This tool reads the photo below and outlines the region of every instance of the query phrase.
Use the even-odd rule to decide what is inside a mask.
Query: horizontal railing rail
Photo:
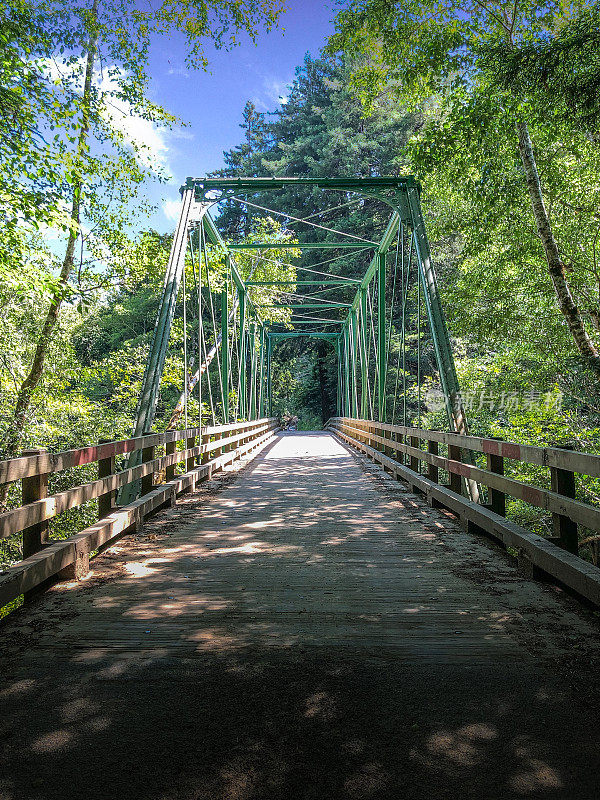
[[[23,559],[0,573],[0,608],[25,593],[39,591],[51,578],[80,579],[89,569],[89,554],[124,532],[137,529],[146,516],[161,507],[172,504],[181,492],[192,489],[197,483],[238,458],[269,442],[279,424],[273,417],[253,421],[149,434],[131,439],[108,442],[53,454],[42,451],[28,451],[20,457],[0,462],[0,484],[21,482],[21,504],[0,514],[0,539],[22,534]],[[48,522],[71,509],[78,508],[92,500],[98,500],[98,522],[68,539],[50,540]],[[98,478],[48,496],[48,475],[95,463]],[[117,490],[135,481],[141,481],[140,498],[125,506],[116,507]],[[116,471],[115,458],[141,451],[141,464]],[[156,456],[156,447],[164,447],[164,455]],[[179,464],[184,464],[183,474],[175,475]],[[176,449],[182,441],[183,449]]]
[[[536,567],[558,579],[595,603],[600,603],[600,569],[578,557],[578,525],[600,533],[600,508],[576,498],[576,475],[600,477],[600,456],[554,447],[536,447],[501,440],[434,431],[367,420],[339,417],[328,420],[327,428],[351,445],[372,457],[415,489],[424,493],[431,504],[449,508],[469,527],[482,530],[499,538],[508,546],[515,548],[523,562],[528,561],[532,571]],[[552,514],[552,537],[543,537],[506,519],[506,498],[513,498]],[[550,488],[540,487],[505,475],[505,460],[549,468]],[[464,496],[464,478],[488,487],[489,503],[475,503]],[[487,458],[486,469],[466,461],[462,457],[467,453],[482,453]],[[449,485],[442,485],[439,480],[440,469],[448,473]],[[447,456],[439,453],[439,444],[447,446]],[[426,473],[422,473],[422,464],[428,465]]]

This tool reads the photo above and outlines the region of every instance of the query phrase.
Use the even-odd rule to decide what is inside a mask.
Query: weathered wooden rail
[[[0,574],[0,608],[20,596],[41,588],[52,578],[79,579],[88,572],[90,553],[123,533],[137,529],[145,517],[163,506],[173,504],[178,494],[193,489],[197,483],[223,467],[269,441],[277,427],[277,419],[267,418],[248,422],[151,434],[136,438],[102,443],[98,445],[52,454],[42,450],[27,451],[20,457],[0,462],[0,485],[21,481],[23,504],[0,515],[0,539],[22,533],[23,559]],[[92,500],[98,500],[98,521],[70,538],[50,541],[48,522],[68,510],[79,507]],[[48,475],[95,463],[97,463],[97,479],[48,497]],[[141,481],[140,498],[125,506],[116,507],[117,489],[135,481]],[[140,464],[116,472],[115,458],[141,452]],[[185,464],[183,474],[175,475],[180,464]],[[155,456],[158,447],[164,448],[164,455]],[[183,449],[176,448],[183,441]]]
[[[407,482],[412,490],[423,493],[431,505],[444,507],[455,513],[465,527],[475,532],[485,532],[500,540],[505,546],[515,549],[522,564],[533,573],[536,569],[548,574],[595,604],[600,605],[600,569],[578,557],[578,525],[600,533],[600,509],[575,498],[575,474],[600,477],[600,456],[554,447],[535,447],[499,440],[393,425],[374,421],[339,417],[328,420],[327,428],[353,447],[367,454],[395,476]],[[534,533],[505,518],[507,495],[552,514],[553,536],[547,538]],[[505,476],[505,459],[548,468],[550,472],[550,490]],[[475,503],[465,496],[465,480],[471,480],[488,487],[489,504]],[[487,460],[486,469],[464,461],[465,453],[484,454]],[[449,473],[449,485],[442,485],[439,480],[439,470]],[[440,444],[447,448],[447,456],[439,453]],[[427,464],[427,474],[422,474],[422,464]]]

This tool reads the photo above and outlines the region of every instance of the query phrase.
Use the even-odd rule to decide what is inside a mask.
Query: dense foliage
[[[568,18],[557,5],[475,4],[355,0],[338,17],[337,32],[325,53],[300,65],[286,101],[274,114],[261,113],[249,102],[243,112],[241,144],[224,154],[223,175],[344,177],[413,174],[423,183],[423,205],[462,388],[473,432],[537,444],[568,443],[593,453],[600,450],[600,400],[593,354],[600,346],[599,185],[600,159],[597,124],[598,46],[596,4],[576,4]],[[170,237],[132,231],[128,205],[150,174],[161,173],[106,111],[106,103],[119,102],[121,111],[169,126],[173,117],[148,101],[145,62],[149,32],[185,28],[190,37],[190,63],[202,63],[203,3],[161,3],[155,17],[129,15],[135,4],[90,4],[88,8],[22,2],[0,8],[0,188],[3,234],[0,246],[0,302],[5,309],[0,334],[0,439],[6,456],[25,446],[40,445],[54,450],[129,433],[158,302]],[[228,237],[295,234],[299,241],[333,239],[328,227],[376,241],[386,225],[389,209],[374,199],[293,189],[254,196],[255,207],[232,201],[222,204],[218,225]],[[274,411],[299,415],[301,428],[319,427],[335,411],[337,370],[334,350],[326,343],[291,340],[276,346],[273,371]],[[388,407],[396,422],[402,418],[397,388],[407,381],[407,418],[433,427],[447,424],[424,392],[439,385],[434,355],[413,279],[408,289],[406,358],[400,357],[400,306],[395,303],[390,331]],[[370,256],[361,252],[333,260],[308,249],[289,266],[245,260],[244,273],[315,270],[348,277],[362,277]],[[182,300],[175,318],[156,425],[164,428],[182,390]],[[280,6],[267,2],[235,4],[234,27],[255,29],[260,15],[271,25]],[[42,342],[44,356],[21,417],[14,414]],[[228,3],[218,4],[212,36],[226,45]],[[533,202],[539,189],[552,241],[540,238],[540,209]],[[103,78],[93,60],[87,94],[84,81],[92,52],[102,54]],[[211,255],[211,279],[218,286],[223,262]],[[596,502],[599,487],[587,482],[579,491]],[[192,342],[197,324],[192,301],[187,313]],[[62,52],[60,75],[49,69],[49,58]],[[510,512],[528,522],[527,507],[515,507]],[[300,224],[291,217],[309,218],[321,228]],[[537,187],[527,180],[532,164],[538,175]],[[193,5],[197,27],[184,24]],[[389,286],[393,287],[394,261],[389,260]],[[425,384],[419,404],[417,372]],[[535,526],[544,531],[547,521],[535,516]],[[48,331],[43,317],[55,309]],[[194,271],[188,264],[188,284],[194,285]],[[24,424],[15,439],[15,418]],[[348,303],[353,291],[336,295]]]

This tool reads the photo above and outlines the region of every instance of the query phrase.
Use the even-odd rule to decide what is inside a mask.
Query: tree
[[[597,136],[600,113],[600,7],[596,4],[571,19],[567,18],[557,31],[555,37],[524,41],[514,44],[501,41],[481,46],[480,53],[482,67],[497,79],[504,88],[521,96],[533,97],[537,107],[564,121],[577,122],[585,131],[592,132]]]
[[[243,144],[224,154],[227,167],[220,174],[231,176],[262,176],[331,177],[397,175],[407,171],[406,143],[420,115],[409,113],[388,97],[374,104],[372,116],[365,118],[361,106],[348,87],[349,68],[342,59],[325,55],[315,58],[307,54],[302,65],[298,67],[286,101],[271,115],[257,113],[251,105],[246,106],[242,127],[246,134]],[[301,190],[291,187],[282,191],[257,193],[252,201],[286,215],[310,219],[317,227],[287,219],[287,226],[296,233],[300,241],[320,241],[340,239],[326,229],[330,228],[377,241],[388,220],[389,208],[375,200],[317,190]],[[335,407],[335,387],[329,377],[337,374],[333,348],[310,343],[311,368],[302,369],[303,380],[310,381],[310,386],[299,386],[296,401],[315,418],[323,414],[323,423]],[[318,271],[355,278],[363,276],[371,254],[348,252],[322,266],[323,252],[314,249],[303,251],[298,263],[298,270]],[[227,203],[218,223],[228,235],[241,234],[251,218],[269,213],[238,203]],[[286,368],[290,358],[305,358],[306,341],[278,345],[274,352],[277,369]],[[325,295],[348,303],[353,297],[352,290],[336,290],[336,297]],[[297,326],[302,322],[301,310],[292,317]]]
[[[559,307],[578,353],[587,367],[600,379],[600,356],[597,343],[582,314],[567,276],[568,268],[554,232],[530,134],[532,123],[543,128],[543,120],[526,93],[516,95],[501,88],[486,69],[480,52],[487,46],[500,46],[512,51],[522,43],[556,37],[565,19],[560,3],[542,5],[534,2],[496,3],[477,0],[473,3],[451,2],[440,4],[419,0],[398,3],[387,0],[357,0],[337,17],[337,31],[330,44],[332,50],[342,49],[354,60],[353,85],[368,107],[382,91],[393,91],[405,101],[423,107],[434,97],[435,101],[430,109],[429,128],[448,133],[447,116],[460,117],[463,128],[468,126],[472,141],[480,141],[481,111],[490,117],[482,125],[487,131],[490,121],[518,147],[524,178],[537,231]],[[446,159],[451,153],[454,142],[447,137]],[[575,14],[586,8],[584,2],[573,5]]]
[[[76,283],[89,276],[98,281],[98,262],[112,262],[111,268],[118,269],[118,253],[114,249],[126,226],[124,211],[151,170],[147,152],[127,135],[126,118],[135,115],[154,123],[169,125],[174,120],[166,111],[150,102],[147,96],[147,58],[152,35],[180,32],[186,36],[190,66],[206,66],[205,43],[210,38],[217,47],[233,46],[241,30],[254,35],[258,25],[272,26],[283,8],[277,0],[247,0],[204,2],[200,0],[164,0],[155,9],[141,9],[131,0],[124,2],[92,0],[88,6],[73,6],[60,0],[41,2],[24,7],[14,26],[31,25],[32,34],[20,50],[13,38],[7,40],[5,64],[16,73],[21,69],[21,84],[42,88],[28,94],[29,106],[20,106],[20,113],[47,143],[42,149],[47,183],[53,187],[53,211],[66,237],[63,254],[57,262],[54,289],[43,318],[32,360],[19,389],[2,443],[4,457],[12,457],[20,446],[32,398],[41,380],[50,343],[65,300],[72,300],[81,287],[69,283],[75,271],[77,247],[80,253]],[[34,192],[40,179],[38,174],[21,173],[21,183]],[[34,100],[49,97],[52,102],[35,104]]]

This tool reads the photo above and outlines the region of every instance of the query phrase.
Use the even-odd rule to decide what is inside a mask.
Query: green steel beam
[[[258,387],[257,391],[258,399],[258,417],[261,418],[264,416],[264,390],[263,392],[264,376],[265,336],[265,330],[263,325],[260,326],[259,347],[259,368],[257,376],[258,380]]]
[[[339,308],[350,308],[350,304],[346,303],[338,303],[335,302],[331,303],[299,303],[295,304],[291,303],[263,303],[259,304],[258,308],[265,308],[286,309],[291,308],[295,309],[310,308],[328,309]]]
[[[193,202],[193,193],[188,186],[182,193],[182,205],[166,269],[162,295],[156,320],[148,358],[146,364],[136,411],[133,433],[134,438],[140,436],[150,429],[153,423],[166,356],[172,323],[174,317],[177,299],[185,265],[185,255],[187,250],[189,219]],[[122,502],[128,502],[136,495],[137,483],[128,485],[121,490]],[[135,466],[140,462],[141,454],[137,450],[129,459],[129,467]]]
[[[378,328],[377,347],[378,369],[378,415],[379,421],[385,422],[386,400],[386,314],[385,296],[386,278],[386,257],[385,253],[379,253],[378,258]]]
[[[277,332],[270,331],[268,335],[273,338],[292,338],[304,336],[315,338],[324,338],[339,339],[341,334],[342,333],[305,331],[301,331],[293,330],[295,331]]]
[[[208,213],[203,215],[202,223],[207,235],[211,242],[222,249],[227,256],[228,253],[228,246],[221,236],[212,219]],[[240,290],[245,289],[246,285],[237,268],[232,259],[231,261],[231,274],[236,286]],[[248,306],[254,313],[256,317],[260,320],[260,316],[256,308],[249,297],[247,295],[247,302]]]
[[[344,416],[351,416],[350,411],[350,380],[349,335],[349,328],[346,324],[343,331],[344,355],[344,409],[345,411]]]
[[[336,249],[340,248],[367,249],[371,249],[377,247],[377,243],[368,241],[364,242],[337,242],[326,241],[322,242],[301,242],[297,243],[285,242],[262,242],[240,243],[227,243],[228,250],[247,250],[258,249],[262,250],[285,249]]]
[[[243,417],[246,416],[246,355],[246,289],[238,289],[240,323],[239,342],[239,352],[240,356],[239,367],[239,389],[240,393],[239,404],[239,408]]]
[[[301,323],[304,325],[319,325],[323,323],[334,324],[338,324],[343,325],[345,322],[345,320],[336,320],[324,318],[314,319],[308,318],[310,319],[299,318],[296,322]],[[282,324],[281,322],[277,324]]]
[[[393,242],[401,221],[401,217],[398,211],[394,211],[380,242],[377,252],[374,256],[369,265],[362,280],[351,305],[351,308],[357,308],[360,301],[360,288],[367,288],[378,270],[379,259],[379,255],[383,253],[387,253]]]
[[[341,285],[360,284],[361,281],[354,279],[329,279],[325,280],[284,280],[262,281],[246,281],[246,286],[269,286],[292,285],[315,285],[319,286],[326,285]]]
[[[409,192],[409,200],[412,217],[413,238],[418,261],[420,267],[419,272],[430,329],[435,349],[443,392],[449,403],[448,412],[451,424],[458,433],[467,433],[466,415],[459,394],[459,385],[447,326],[437,286],[437,280],[431,261],[431,256],[418,194],[417,192]]]
[[[256,419],[256,332],[257,322],[253,321],[250,326],[251,330],[250,335],[250,346],[251,350],[250,355],[250,361],[249,410],[249,419],[252,420]]]
[[[229,424],[229,347],[228,324],[229,309],[228,308],[228,280],[226,276],[225,287],[221,294],[221,388],[223,415],[223,424]],[[231,260],[228,255],[227,260],[228,269],[231,264]]]
[[[361,374],[361,418],[366,419],[369,411],[368,400],[368,362],[367,339],[367,292],[366,288],[361,288],[360,309],[360,352]]]
[[[357,394],[357,387],[356,374],[357,364],[358,334],[357,311],[353,310],[351,313],[350,325],[349,329],[350,335],[350,344],[351,348],[350,355],[350,361],[351,379],[350,386],[351,402],[352,418],[358,417]]]
[[[460,404],[457,376],[445,319],[439,296],[419,200],[420,186],[410,175],[402,177],[329,179],[325,178],[189,178],[181,193],[193,188],[196,200],[206,200],[206,194],[215,190],[223,192],[261,192],[272,189],[307,186],[346,192],[355,192],[380,199],[394,208],[393,215],[362,280],[250,282],[246,285],[270,286],[305,285],[323,286],[330,285],[357,285],[357,290],[346,320],[349,326],[352,312],[361,307],[361,337],[359,333],[359,348],[361,356],[361,374],[367,375],[366,348],[360,345],[361,338],[366,339],[366,290],[380,267],[380,256],[388,251],[392,244],[401,220],[412,228],[420,278],[443,390],[450,399],[449,415],[453,429],[460,431],[467,430],[464,410]],[[369,248],[376,245],[368,243],[315,243],[301,245],[285,244],[292,248],[317,246]],[[205,214],[203,222],[212,242],[221,245],[227,253],[227,248],[209,216]],[[252,243],[236,247],[240,249],[273,248],[273,243]],[[385,395],[385,367],[381,369],[381,360],[379,366],[381,393]],[[232,274],[238,288],[244,283],[234,266]],[[362,391],[361,414],[366,410],[366,392]],[[385,413],[385,398],[379,397],[379,411]],[[318,335],[311,332],[296,331],[294,335]],[[319,334],[323,337],[332,338],[340,334]],[[381,341],[381,319],[378,328],[378,337]],[[383,357],[385,348],[381,348],[378,359]],[[252,306],[255,316],[260,320],[257,310]],[[380,192],[389,192],[384,197]]]
[[[272,342],[271,338],[267,336],[267,396],[268,408],[267,413],[269,417],[272,417],[272,376],[271,372],[272,360]]]
[[[333,190],[363,192],[381,191],[397,189],[420,188],[419,183],[411,176],[405,176],[391,177],[382,177],[323,178],[305,177],[266,177],[214,178],[203,177],[187,179],[186,186],[194,185],[197,193],[196,199],[203,199],[206,193],[217,190],[254,191],[260,192],[291,187],[307,186]]]
[[[337,381],[336,404],[336,413],[338,417],[342,416],[341,397],[341,365],[340,344],[340,340],[338,339],[335,344],[336,359],[337,369]]]

